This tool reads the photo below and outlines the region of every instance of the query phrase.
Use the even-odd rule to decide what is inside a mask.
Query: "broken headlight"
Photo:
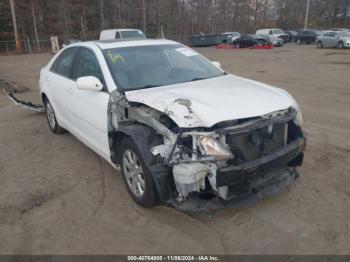
[[[204,155],[213,157],[217,160],[225,160],[234,158],[233,154],[223,145],[217,140],[211,137],[207,136],[200,136],[199,139],[200,144],[202,152]]]

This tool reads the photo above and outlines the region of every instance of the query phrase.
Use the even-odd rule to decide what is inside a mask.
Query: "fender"
[[[175,186],[171,177],[171,169],[160,162],[158,162],[156,157],[152,154],[150,149],[155,146],[160,144],[163,138],[155,132],[152,128],[142,124],[136,123],[131,123],[133,124],[122,125],[110,136],[111,142],[111,155],[112,161],[116,164],[120,164],[120,152],[118,152],[122,139],[126,137],[130,137],[134,142],[142,156],[145,163],[147,167],[151,172],[152,177],[156,187],[158,195],[161,201],[167,202],[173,197],[171,192],[175,192],[174,190]]]

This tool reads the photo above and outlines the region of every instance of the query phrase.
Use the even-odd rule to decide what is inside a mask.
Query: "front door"
[[[72,117],[74,120],[74,134],[81,140],[100,155],[104,157],[108,161],[110,161],[110,154],[108,138],[108,124],[107,110],[109,99],[109,94],[106,88],[104,78],[98,61],[93,51],[88,48],[80,48],[77,54],[75,64],[74,75],[75,79],[85,76],[94,76],[98,78],[104,86],[104,90],[100,91],[90,91],[78,89],[76,84],[71,90],[69,100],[69,105]]]

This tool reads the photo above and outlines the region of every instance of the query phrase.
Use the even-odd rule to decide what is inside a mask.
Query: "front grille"
[[[237,134],[233,135],[229,134],[226,134],[226,141],[231,151],[235,156],[235,164],[239,164],[255,160],[269,154],[273,153],[282,147],[285,143],[285,133],[286,123],[278,123],[255,130],[248,133]]]
[[[289,37],[288,35],[280,35],[282,36],[278,36],[285,41],[287,41]]]

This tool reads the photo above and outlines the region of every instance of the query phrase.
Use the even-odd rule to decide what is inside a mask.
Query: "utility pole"
[[[101,30],[105,29],[104,9],[104,0],[100,0],[100,12],[101,26]]]
[[[306,9],[305,22],[304,29],[307,29],[308,25],[309,10],[310,4],[310,0],[307,0],[307,5]]]
[[[143,18],[142,22],[143,32],[146,33],[146,7],[145,0],[142,0],[142,14]]]
[[[39,52],[41,52],[41,50],[39,38],[37,27],[35,12],[33,0],[31,0],[32,13],[33,19],[34,33],[35,31],[36,44]]]
[[[15,36],[16,48],[16,52],[20,53],[22,49],[21,42],[19,40],[17,24],[16,16],[15,11],[15,5],[14,0],[10,0],[11,9],[13,24],[14,32]]]

